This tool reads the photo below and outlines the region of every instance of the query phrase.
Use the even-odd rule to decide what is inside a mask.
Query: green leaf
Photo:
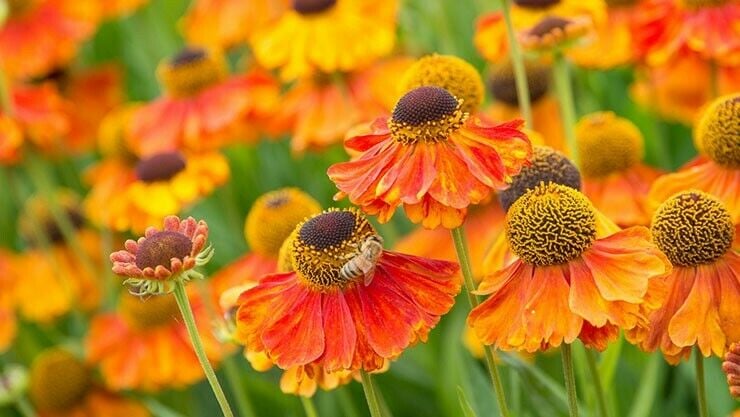
[[[462,409],[464,417],[477,417],[470,404],[466,397],[465,393],[461,386],[457,386],[458,397],[461,409]]]
[[[662,377],[664,367],[662,365],[662,355],[658,354],[653,354],[641,377],[638,390],[634,400],[634,404],[628,416],[631,417],[649,417],[655,400],[658,394],[659,383]]]

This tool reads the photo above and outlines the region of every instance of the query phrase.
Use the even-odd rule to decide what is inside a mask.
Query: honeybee
[[[341,268],[339,274],[341,278],[348,281],[364,275],[364,285],[368,286],[372,281],[376,265],[383,251],[383,239],[378,235],[371,235],[364,240],[361,244],[359,253],[354,256],[345,263]]]

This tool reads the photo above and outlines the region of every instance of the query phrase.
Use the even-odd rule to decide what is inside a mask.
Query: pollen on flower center
[[[161,63],[158,68],[157,74],[169,95],[180,98],[192,96],[217,83],[226,77],[225,64],[221,56],[210,53],[204,49],[198,48],[186,48],[170,59]]]
[[[293,0],[293,9],[300,14],[307,15],[320,13],[330,8],[336,4],[336,0]]]
[[[123,294],[119,302],[119,308],[122,315],[128,324],[137,329],[147,329],[171,323],[175,319],[179,316],[179,310],[174,296],[167,294],[143,298],[128,294]]]
[[[706,109],[697,125],[697,139],[704,151],[713,161],[722,166],[734,169],[740,168],[740,95],[719,98]]]
[[[422,86],[407,92],[395,105],[389,125],[393,138],[398,141],[405,144],[413,144],[419,141],[432,142],[445,141],[449,135],[460,127],[469,115],[461,110],[462,101],[443,88],[435,86]]]
[[[139,180],[149,183],[159,181],[165,181],[171,179],[178,173],[185,169],[186,165],[186,160],[180,153],[175,151],[156,154],[145,159],[139,161],[135,168],[136,175]]]
[[[90,372],[83,362],[70,353],[61,349],[52,349],[43,353],[36,358],[32,366],[30,374],[30,395],[34,404],[39,411],[54,412],[62,412],[78,404],[85,396],[91,385],[91,377]]]
[[[160,231],[148,237],[139,245],[136,257],[136,266],[142,270],[148,267],[155,269],[159,264],[169,268],[172,258],[183,259],[190,254],[192,247],[192,241],[185,235],[177,232],[169,231]]]
[[[527,263],[542,266],[561,264],[580,256],[594,241],[596,234],[595,212],[589,200],[579,192],[565,185],[549,183],[539,185],[522,196],[511,206],[507,215],[505,229],[513,252]]]
[[[560,3],[560,0],[515,0],[514,3],[518,6],[526,8],[546,8]]]
[[[489,88],[494,98],[512,106],[518,106],[518,98],[516,86],[516,80],[513,69],[513,66],[510,60],[506,61],[494,67],[491,73],[491,77],[489,83]],[[527,61],[525,64],[525,69],[529,89],[530,101],[535,102],[545,95],[549,89],[550,77],[550,67],[540,63]]]
[[[358,254],[362,243],[366,238],[376,233],[366,218],[354,209],[344,210],[331,209],[309,219],[297,226],[297,233],[293,241],[292,256],[292,263],[299,275],[309,285],[321,291],[328,291],[346,286],[353,281],[341,276],[340,271],[343,265]]]
[[[656,244],[666,255],[674,265],[687,266],[693,266],[714,261],[726,253],[732,245],[735,231],[730,214],[722,202],[710,195],[699,191],[688,191],[674,195],[663,203],[656,212],[652,221],[652,231]]]
[[[643,153],[643,136],[637,127],[629,120],[618,117],[613,112],[599,112],[583,117],[576,126],[576,136],[579,153],[586,156],[580,162],[582,173],[588,178],[594,178],[603,177],[615,172],[620,172],[632,166],[641,160]]]
[[[256,200],[248,214],[245,223],[244,231],[247,242],[252,250],[265,256],[277,257],[283,243],[295,228],[297,224],[309,216],[320,212],[321,208],[318,202],[306,193],[296,188],[284,188],[264,194]]]
[[[504,210],[508,211],[512,204],[521,196],[541,183],[546,183],[550,182],[567,186],[576,190],[580,190],[581,186],[581,178],[578,170],[573,163],[562,154],[549,147],[543,146],[535,146],[533,149],[533,156],[530,165],[523,167],[519,174],[513,177],[513,181],[509,187],[499,193],[499,199]]]

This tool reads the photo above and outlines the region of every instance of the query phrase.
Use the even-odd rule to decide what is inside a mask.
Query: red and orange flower
[[[691,190],[674,195],[663,203],[655,213],[652,223],[652,229],[655,242],[673,264],[672,272],[658,279],[668,290],[668,297],[662,307],[648,314],[649,326],[632,329],[627,334],[628,340],[647,351],[661,350],[667,361],[673,364],[689,357],[695,345],[706,358],[713,354],[722,357],[731,343],[740,341],[740,328],[736,318],[740,316],[740,256],[731,249],[735,231],[731,216],[726,207],[715,197],[696,190]]]
[[[410,346],[426,339],[430,330],[452,306],[461,284],[457,264],[433,260],[382,250],[382,241],[368,222],[357,210],[328,210],[307,220],[296,228],[291,255],[295,271],[266,276],[257,286],[241,294],[237,316],[237,337],[251,352],[265,352],[280,368],[319,365],[329,372],[362,369],[369,371],[380,369],[388,359],[394,359]]]
[[[521,131],[522,121],[514,121],[491,126],[461,110],[462,102],[442,87],[424,86],[410,91],[398,101],[390,118],[382,117],[373,122],[370,133],[348,139],[344,145],[352,152],[357,152],[359,156],[352,161],[335,164],[328,169],[328,175],[340,190],[335,198],[349,196],[351,202],[360,206],[367,214],[377,214],[381,222],[388,221],[397,207],[403,204],[407,216],[415,223],[421,222],[426,228],[435,228],[440,225],[452,229],[462,223],[469,205],[479,203],[487,198],[492,190],[504,188],[531,156],[531,147],[526,135]]]
[[[516,259],[506,267],[484,278],[478,290],[479,294],[490,294],[489,298],[471,312],[468,322],[482,342],[504,350],[522,350],[533,352],[581,339],[585,345],[600,350],[605,349],[608,342],[617,337],[619,328],[630,329],[646,325],[646,313],[660,307],[664,295],[656,279],[670,270],[670,263],[652,242],[649,230],[643,227],[635,227],[604,236],[598,236],[596,210],[583,195],[567,186],[549,183],[539,185],[516,200],[509,210],[506,221],[506,234]]]

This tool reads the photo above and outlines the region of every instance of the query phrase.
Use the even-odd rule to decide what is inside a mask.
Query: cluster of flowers
[[[147,416],[151,412],[121,391],[153,392],[193,384],[209,374],[208,364],[228,360],[239,345],[255,370],[282,369],[281,390],[305,396],[383,371],[409,347],[423,341],[452,306],[465,281],[473,301],[465,339],[474,354],[490,349],[538,352],[579,341],[600,352],[621,336],[648,353],[659,350],[672,365],[688,357],[694,347],[704,356],[723,356],[731,394],[740,397],[740,196],[740,4],[733,0],[685,1],[518,0],[506,11],[481,16],[473,42],[490,64],[492,105],[484,106],[486,87],[477,69],[457,56],[432,54],[418,59],[394,54],[398,1],[340,0],[196,0],[180,22],[187,46],[157,66],[162,95],[144,104],[126,101],[119,71],[113,66],[80,70],[72,62],[102,21],[131,13],[147,1],[12,0],[0,33],[0,160],[21,199],[23,186],[12,178],[26,168],[40,194],[24,201],[17,224],[24,251],[0,250],[0,353],[12,349],[20,317],[48,328],[73,312],[90,321],[81,352],[56,346],[38,355],[29,370],[28,393],[39,416]],[[330,165],[325,173],[338,189],[335,200],[348,199],[355,209],[326,208],[298,188],[284,188],[261,195],[245,217],[244,236],[251,251],[220,270],[203,285],[183,285],[205,277],[198,271],[213,255],[207,222],[177,217],[231,179],[226,147],[287,135],[294,155],[342,143],[351,160]],[[565,63],[595,70],[634,65],[633,99],[662,115],[692,125],[698,156],[676,172],[667,173],[643,163],[647,140],[634,123],[607,110],[574,119]],[[102,156],[86,169],[84,200],[68,190],[51,190],[42,161],[95,153]],[[400,208],[418,228],[389,250],[367,216],[386,224]],[[100,273],[108,267],[100,249],[118,244],[125,233],[144,235],[110,256],[115,274],[125,277],[130,293],[106,287]],[[24,379],[13,372],[2,378],[0,400],[23,398]],[[227,60],[246,45],[253,54],[232,73]],[[467,232],[472,251],[468,259],[452,239]],[[114,297],[113,311],[102,309]],[[488,296],[479,305],[474,295]]]

